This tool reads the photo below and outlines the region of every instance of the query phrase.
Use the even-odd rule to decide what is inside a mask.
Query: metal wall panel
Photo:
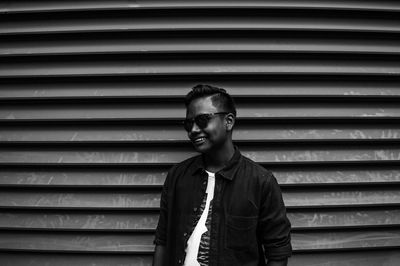
[[[157,223],[160,192],[169,166],[194,154],[179,121],[184,117],[183,95],[197,83],[209,83],[227,88],[234,96],[238,106],[238,119],[233,138],[243,153],[273,171],[279,182],[292,224],[294,253],[289,265],[347,265],[351,266],[400,265],[400,221],[400,5],[398,1],[314,1],[308,0],[288,1],[172,1],[2,1],[0,8],[0,265],[151,265],[153,235]]]

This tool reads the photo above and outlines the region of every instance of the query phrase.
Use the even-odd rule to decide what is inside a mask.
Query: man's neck
[[[207,170],[211,172],[217,172],[225,167],[230,160],[233,156],[235,151],[233,143],[230,140],[230,142],[221,149],[220,149],[209,154],[204,154],[204,160],[206,167]]]

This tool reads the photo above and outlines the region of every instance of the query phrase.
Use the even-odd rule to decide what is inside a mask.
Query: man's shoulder
[[[247,157],[242,155],[243,163],[245,165],[245,169],[249,169],[251,173],[254,173],[255,177],[269,179],[274,177],[272,171],[268,169],[267,169],[258,163]]]
[[[192,167],[195,167],[195,164],[199,162],[200,159],[201,161],[201,155],[195,155],[180,162],[175,164],[171,167],[170,172],[178,173],[184,171],[185,171]]]

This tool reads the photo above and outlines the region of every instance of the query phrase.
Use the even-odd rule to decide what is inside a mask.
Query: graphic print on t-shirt
[[[210,240],[211,222],[212,204],[213,200],[211,200],[210,203],[209,209],[205,225],[207,229],[207,231],[202,234],[201,237],[200,244],[198,252],[197,261],[198,261],[200,266],[208,266],[209,262],[209,256]],[[204,206],[203,209],[204,211]]]
[[[203,199],[199,212],[200,217],[195,222],[195,227],[188,241],[187,240],[186,256],[184,266],[204,266],[208,265],[208,255],[210,240],[210,228],[211,222],[212,204],[212,200],[214,196],[215,178],[214,174],[207,171],[208,175],[208,180],[206,192]]]

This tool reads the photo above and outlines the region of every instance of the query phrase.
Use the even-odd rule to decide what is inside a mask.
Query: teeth
[[[195,142],[200,142],[206,139],[203,137],[202,137],[200,138],[195,139]]]

